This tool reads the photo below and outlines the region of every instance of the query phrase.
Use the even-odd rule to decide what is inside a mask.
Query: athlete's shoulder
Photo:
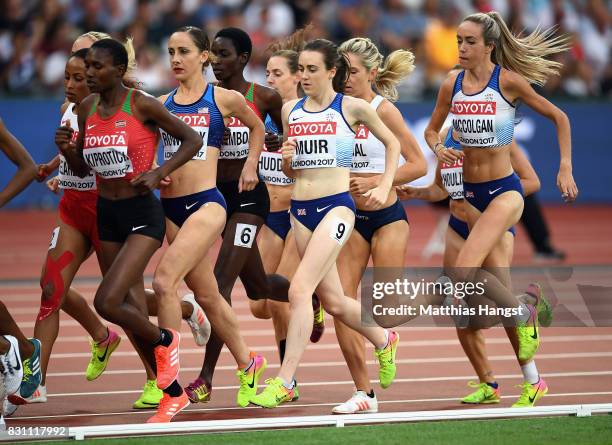
[[[61,113],[62,117],[68,108],[72,103],[67,100],[65,100],[60,107],[60,115]]]
[[[524,86],[529,85],[529,82],[521,75],[513,71],[500,67],[499,79],[499,83],[505,87],[509,87]]]
[[[90,114],[91,109],[95,103],[99,100],[99,94],[97,93],[92,93],[86,97],[83,101],[81,101],[79,108],[79,114],[80,116],[83,112],[86,116]]]
[[[157,97],[157,99],[161,104],[165,103],[168,98],[171,94],[171,92]]]
[[[293,99],[289,101],[286,102],[282,107],[282,111],[283,115],[288,115],[302,99],[298,98],[299,99]]]
[[[342,105],[343,111],[350,112],[360,112],[364,110],[370,110],[374,111],[370,104],[366,100],[359,98],[354,97],[345,95],[343,95],[342,101]]]
[[[255,95],[261,99],[265,101],[276,100],[281,98],[279,93],[274,89],[268,86],[260,84],[255,84],[256,86],[255,91]]]

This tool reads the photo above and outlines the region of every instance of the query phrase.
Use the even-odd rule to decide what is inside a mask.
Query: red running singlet
[[[122,105],[114,115],[103,119],[98,113],[97,109],[99,98],[95,102],[86,120],[83,153],[84,160],[96,174],[98,178],[103,180],[120,178],[128,181],[142,173],[151,170],[158,144],[158,133],[150,130],[133,115],[133,95],[134,89],[129,89]]]

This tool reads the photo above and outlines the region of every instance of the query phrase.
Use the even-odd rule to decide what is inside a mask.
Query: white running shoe
[[[18,406],[13,404],[7,399],[5,399],[3,405],[3,414],[5,418],[11,417],[15,412],[17,410]]]
[[[199,346],[205,346],[209,339],[211,332],[211,326],[209,321],[205,315],[204,311],[196,301],[193,294],[190,293],[183,296],[182,300],[192,305],[193,309],[192,315],[186,320],[192,332],[195,342]]]
[[[46,403],[47,401],[47,395],[46,386],[40,385],[39,385],[33,394],[28,398],[26,400],[28,404],[37,403]]]
[[[0,370],[4,376],[4,385],[6,393],[6,396],[16,393],[20,388],[23,377],[23,365],[20,356],[18,342],[16,338],[6,334],[4,337],[10,344],[8,352],[5,354],[0,355]]]
[[[7,397],[6,390],[4,382],[4,373],[0,372],[0,427],[0,431],[4,431],[6,430],[6,426],[4,420],[4,401]],[[2,371],[2,367],[0,364],[0,371],[1,371]]]
[[[353,414],[374,413],[378,412],[378,404],[375,394],[374,397],[369,397],[365,391],[356,391],[349,400],[331,409],[333,414]]]

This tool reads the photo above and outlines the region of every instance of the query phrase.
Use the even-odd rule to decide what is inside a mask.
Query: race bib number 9
[[[343,245],[346,240],[349,236],[352,229],[352,225],[348,222],[338,217],[334,217],[332,220],[331,229],[329,236],[334,240],[340,245]]]

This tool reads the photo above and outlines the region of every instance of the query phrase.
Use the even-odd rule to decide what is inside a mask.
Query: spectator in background
[[[449,0],[439,3],[438,10],[438,18],[431,18],[425,30],[424,42],[425,54],[427,55],[426,68],[428,84],[431,89],[437,89],[450,70],[456,64],[458,59],[457,38],[457,28],[460,18],[458,8]]]
[[[380,0],[337,0],[337,12],[329,17],[330,22],[328,24],[331,28],[332,38],[337,41],[343,41],[353,37],[367,36],[374,40],[377,40],[374,30],[380,5]]]
[[[419,9],[413,10],[407,8],[404,0],[383,0],[377,27],[380,34],[380,40],[384,48],[384,52],[388,53],[400,49],[411,49],[418,58],[419,51],[416,51],[421,42],[427,23],[425,15]],[[454,43],[456,47],[456,37]]]

